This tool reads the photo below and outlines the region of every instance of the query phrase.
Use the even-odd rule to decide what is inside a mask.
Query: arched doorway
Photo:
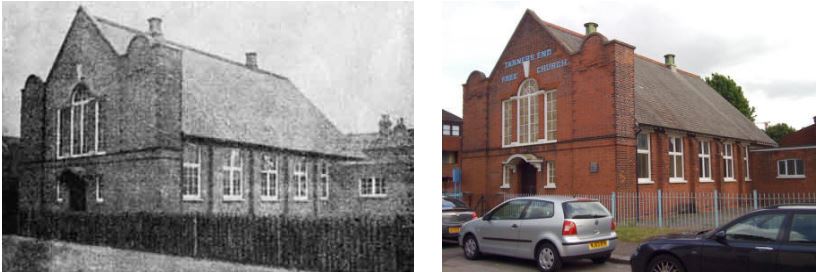
[[[537,194],[537,178],[538,174],[541,170],[541,166],[542,160],[531,154],[514,154],[503,162],[504,170],[502,189],[510,189],[511,172],[517,174],[518,185],[519,189],[514,190],[518,193],[523,194]]]
[[[61,174],[60,179],[60,183],[67,188],[67,198],[69,210],[74,211],[85,211],[87,203],[86,202],[86,198],[87,186],[85,180],[78,175],[71,171],[66,170]]]

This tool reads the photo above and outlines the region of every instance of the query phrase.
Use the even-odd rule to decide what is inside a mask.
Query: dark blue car
[[[630,263],[633,272],[708,271],[722,272],[735,271],[741,272],[768,271],[816,271],[816,205],[782,205],[754,211],[732,221],[716,229],[696,234],[661,236],[642,243],[631,257]]]

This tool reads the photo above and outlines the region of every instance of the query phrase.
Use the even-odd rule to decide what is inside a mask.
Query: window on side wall
[[[223,199],[228,201],[231,200],[242,200],[242,186],[243,162],[240,151],[239,149],[231,149],[227,152],[223,168]]]
[[[103,199],[104,185],[103,180],[101,176],[94,176],[95,192],[95,198],[97,203],[101,203],[105,200]]]
[[[454,136],[460,136],[460,126],[458,125],[452,125],[451,128],[451,135]]]
[[[63,202],[64,198],[63,200],[62,192],[61,183],[59,179],[58,178],[55,184],[56,201],[59,202]]]
[[[642,132],[637,135],[637,150],[636,159],[637,177],[639,183],[652,183],[651,179],[650,170],[650,144],[649,133],[645,132]]]
[[[183,177],[182,196],[183,200],[196,200],[200,199],[200,185],[201,163],[200,158],[201,158],[199,145],[189,143],[184,145],[183,156]]]
[[[442,130],[443,134],[444,135],[449,136],[447,135],[451,135],[451,126],[447,124],[443,124]]]
[[[684,174],[683,147],[682,137],[677,137],[673,136],[669,138],[669,182],[685,182],[684,178]]]
[[[723,146],[723,173],[724,181],[735,181],[734,176],[733,153],[733,144],[729,143],[725,143]]]
[[[385,181],[384,179],[376,177],[369,177],[365,178],[361,178],[359,185],[359,193],[361,197],[386,197],[387,193]]]
[[[698,161],[700,169],[699,178],[701,182],[709,182],[713,181],[711,174],[711,155],[710,142],[706,140],[701,140],[698,155]]]
[[[272,156],[266,155],[262,157],[261,174],[261,200],[265,201],[276,200],[278,199],[279,183],[279,172],[278,174],[279,165],[278,164],[279,160],[277,156]]]
[[[319,166],[319,187],[320,193],[319,198],[325,200],[329,198],[330,189],[329,168],[329,163],[325,162],[321,162]]]
[[[295,164],[294,172],[293,175],[295,187],[295,194],[294,199],[299,201],[308,200],[308,163],[302,160],[298,160]]]
[[[744,175],[746,181],[750,181],[751,179],[750,175],[749,156],[749,145],[748,147],[747,145],[743,147],[743,151]]]
[[[804,168],[804,164],[803,160],[794,158],[795,159],[790,159],[778,160],[777,163],[778,170],[778,174],[777,178],[804,178],[805,176]]]

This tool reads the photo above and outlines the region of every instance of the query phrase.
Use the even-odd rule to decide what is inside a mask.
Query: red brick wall
[[[816,192],[816,149],[811,148],[809,149],[787,150],[765,151],[757,151],[751,152],[751,171],[753,188],[762,193],[797,193]],[[783,159],[794,159],[802,159],[805,167],[805,178],[801,178],[785,179],[777,177],[777,161]]]

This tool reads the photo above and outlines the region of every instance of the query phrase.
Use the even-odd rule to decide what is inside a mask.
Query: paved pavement
[[[464,256],[463,251],[459,246],[452,244],[447,245],[443,245],[443,257],[442,261],[443,271],[447,272],[452,271],[482,271],[489,272],[493,271],[500,272],[527,271],[537,271],[534,261],[498,256],[491,256],[475,261],[467,260]],[[599,265],[594,264],[589,260],[579,260],[581,261],[568,262],[563,265],[562,271],[594,271],[627,272],[631,269],[628,264],[609,262]]]

